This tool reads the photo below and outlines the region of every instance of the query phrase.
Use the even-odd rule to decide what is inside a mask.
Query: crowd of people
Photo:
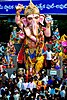
[[[40,72],[33,76],[29,75],[27,74],[29,73],[25,73],[25,69],[21,69],[21,67],[18,72],[18,70],[13,72],[10,76],[9,76],[7,71],[5,69],[2,73],[0,70],[0,100],[28,100],[26,99],[31,100],[66,100],[67,92],[67,77],[66,79],[58,77],[57,75],[53,76],[49,76],[45,73],[44,69]]]

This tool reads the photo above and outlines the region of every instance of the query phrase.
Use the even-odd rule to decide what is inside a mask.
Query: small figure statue
[[[56,28],[56,29],[53,33],[53,37],[52,35],[53,40],[59,40],[60,38],[60,34],[58,28]]]

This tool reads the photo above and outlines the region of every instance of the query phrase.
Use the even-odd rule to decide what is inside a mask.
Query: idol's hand
[[[16,9],[17,11],[20,10],[20,11],[24,10],[24,6],[20,4],[19,3],[17,7],[16,5]]]
[[[48,15],[45,19],[46,24],[51,24],[53,20],[52,19],[51,15]]]

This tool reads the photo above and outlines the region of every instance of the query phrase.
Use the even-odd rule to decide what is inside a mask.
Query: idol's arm
[[[23,28],[23,24],[20,17],[20,13],[23,9],[24,7],[22,5],[18,5],[16,8],[16,12],[15,21],[16,23],[19,27],[20,28],[22,29]]]
[[[52,36],[51,35],[51,23],[53,22],[52,18],[53,19],[50,14],[49,16],[48,14],[48,17],[47,15],[45,19],[46,25],[45,36],[48,37]]]

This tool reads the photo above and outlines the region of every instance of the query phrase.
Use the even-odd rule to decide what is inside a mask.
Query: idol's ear
[[[40,14],[39,21],[41,25],[45,25],[44,24],[45,15],[44,14]]]
[[[27,27],[28,23],[26,17],[22,17],[21,20],[21,21],[25,27],[26,25]]]

